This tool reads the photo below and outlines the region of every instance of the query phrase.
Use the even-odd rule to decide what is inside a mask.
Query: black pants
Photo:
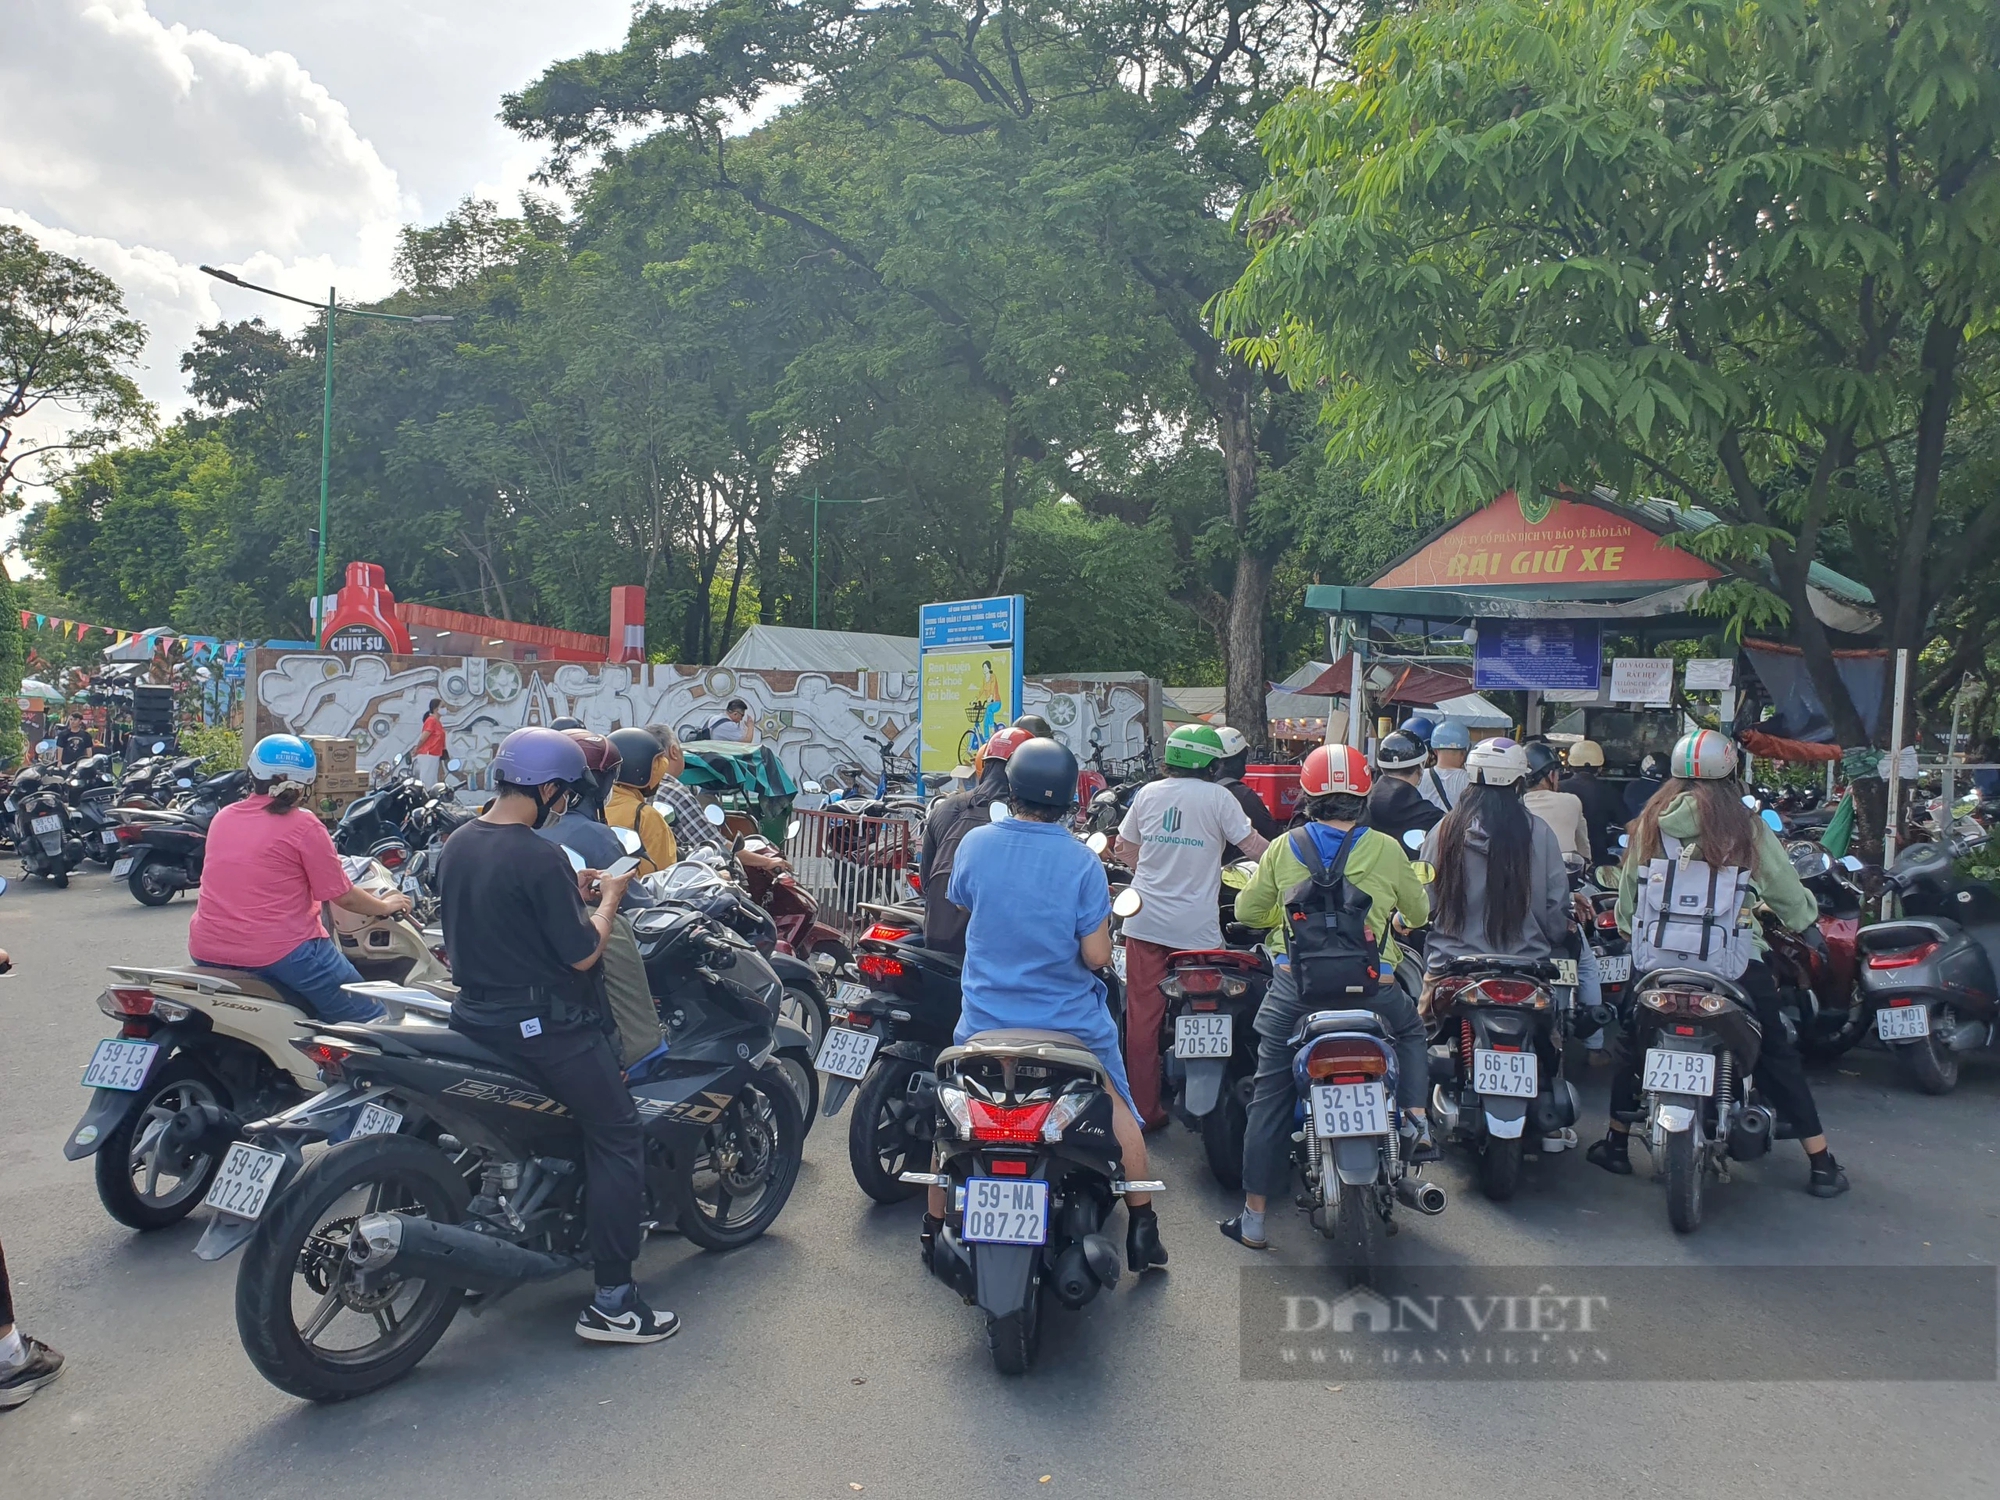
[[[598,1286],[617,1286],[632,1281],[632,1265],[641,1248],[645,1166],[643,1136],[637,1111],[623,1081],[611,1038],[597,1028],[548,1030],[533,1038],[522,1038],[516,1030],[454,1023],[455,1027],[489,1049],[516,1062],[525,1076],[538,1083],[571,1112],[583,1135],[586,1178],[586,1226]]]
[[[4,1257],[4,1249],[0,1249],[0,1327],[12,1325],[15,1321],[10,1282],[7,1273]]]
[[[1766,964],[1752,960],[1737,983],[1751,999],[1762,1033],[1758,1061],[1752,1073],[1756,1085],[1780,1118],[1793,1124],[1801,1138],[1812,1138],[1823,1131],[1799,1051],[1786,1032],[1778,987]],[[1613,1043],[1614,1072],[1610,1092],[1610,1110],[1628,1113],[1637,1110],[1642,1092],[1640,1084],[1642,1054],[1634,1025],[1629,1024]]]
[[[1288,1041],[1305,1011],[1351,1007],[1300,1003],[1291,966],[1278,965],[1254,1023],[1260,1047],[1244,1142],[1243,1184],[1245,1192],[1267,1198],[1283,1193],[1290,1180],[1289,1144],[1296,1110],[1297,1093],[1291,1072],[1295,1050]],[[1381,988],[1373,999],[1360,1007],[1376,1012],[1389,1028],[1397,1055],[1399,1107],[1407,1109],[1424,1107],[1428,1089],[1426,1034],[1414,1003],[1400,985],[1392,983]]]

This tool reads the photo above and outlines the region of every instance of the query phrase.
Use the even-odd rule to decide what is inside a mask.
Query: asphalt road
[[[1658,1184],[1607,1178],[1572,1154],[1531,1164],[1523,1192],[1507,1206],[1479,1199],[1460,1157],[1442,1167],[1452,1207],[1433,1221],[1409,1214],[1387,1257],[1445,1275],[1458,1266],[1517,1267],[1559,1289],[1594,1285],[1598,1267],[1798,1266],[1788,1323],[1731,1306],[1725,1281],[1708,1329],[1715,1380],[1368,1379],[1326,1367],[1289,1380],[1244,1380],[1238,1327],[1242,1267],[1323,1266],[1330,1256],[1300,1217],[1274,1214],[1275,1253],[1257,1258],[1220,1239],[1211,1224],[1231,1207],[1178,1127],[1157,1150],[1171,1271],[1051,1318],[1040,1367],[1023,1380],[993,1373],[976,1314],[923,1274],[914,1253],[918,1206],[871,1207],[851,1182],[841,1119],[816,1126],[798,1189],[772,1233],[735,1256],[706,1256],[673,1237],[651,1242],[640,1269],[655,1302],[681,1312],[685,1331],[665,1346],[631,1350],[581,1345],[570,1333],[582,1281],[522,1290],[481,1319],[462,1315],[414,1376],[384,1394],[316,1409],[269,1388],[241,1355],[233,1320],[234,1261],[210,1267],[189,1255],[198,1225],[141,1237],[111,1222],[98,1204],[88,1164],[64,1162],[59,1148],[86,1100],[77,1076],[106,1023],[94,1007],[105,961],[179,961],[191,903],[149,912],[96,873],[61,891],[16,884],[0,902],[0,938],[18,968],[0,987],[0,1221],[22,1323],[70,1356],[64,1379],[0,1422],[0,1490],[17,1497],[296,1495],[311,1486],[404,1497],[621,1496],[1270,1496],[1359,1491],[1423,1495],[1671,1493],[1835,1497],[1991,1495],[2000,1463],[2000,1388],[1986,1380],[1722,1380],[1750,1352],[1816,1375],[1843,1368],[1843,1323],[1811,1267],[1967,1267],[2000,1259],[2000,1064],[1976,1062],[1951,1098],[1918,1097],[1880,1052],[1859,1052],[1815,1076],[1827,1125],[1856,1185],[1837,1203],[1806,1196],[1803,1161],[1790,1143],[1711,1194],[1710,1221],[1695,1238],[1671,1233]],[[1907,1318],[1915,1362],[1956,1327],[1986,1328],[1995,1308],[1931,1305],[1918,1271],[1884,1278],[1910,1292],[1870,1328]],[[1585,1128],[1602,1125],[1602,1072],[1587,1084]],[[1653,1310],[1645,1336],[1666,1348],[1678,1322]]]

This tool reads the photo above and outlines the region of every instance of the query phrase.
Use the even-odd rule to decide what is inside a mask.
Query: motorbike
[[[68,886],[70,874],[85,858],[85,850],[67,799],[65,779],[51,766],[32,764],[18,773],[5,804],[13,825],[16,847],[25,877],[45,879],[59,888]]]
[[[1903,848],[1882,880],[1900,899],[1900,919],[1863,925],[1858,932],[1860,1008],[1872,1019],[1879,1039],[1898,1057],[1921,1092],[1943,1095],[1957,1086],[1962,1056],[2000,1041],[2000,896],[1987,883],[1958,876],[1949,849],[1937,844],[1920,843]]]
[[[1666,1178],[1669,1223],[1680,1233],[1693,1233],[1701,1224],[1707,1177],[1729,1181],[1729,1162],[1762,1158],[1781,1132],[1772,1109],[1759,1099],[1752,1075],[1761,1049],[1762,1032],[1750,999],[1734,983],[1694,969],[1666,968],[1646,973],[1636,987],[1637,1044],[1643,1048],[1642,1104],[1628,1124],[1653,1157],[1656,1177]]]
[[[84,758],[71,768],[66,790],[86,860],[107,868],[114,862],[117,853],[116,820],[112,808],[117,792],[109,756],[101,752]]]
[[[249,772],[237,768],[195,786],[186,804],[165,814],[147,814],[144,809],[123,811],[115,831],[119,844],[119,857],[110,872],[113,879],[125,879],[134,898],[146,906],[164,906],[183,890],[200,886],[208,828],[219,809],[242,799],[249,789]]]
[[[1169,956],[1167,975],[1161,984],[1172,1041],[1161,1049],[1170,1111],[1200,1135],[1210,1172],[1220,1184],[1233,1190],[1241,1188],[1242,1152],[1248,1105],[1255,1074],[1257,1046],[1251,1026],[1272,977],[1271,959],[1263,950],[1225,949],[1176,951]]]
[[[68,1161],[93,1157],[99,1198],[114,1219],[134,1229],[153,1230],[177,1223],[197,1206],[219,1167],[223,1150],[239,1133],[237,1122],[289,1107],[321,1087],[317,1074],[291,1043],[308,1036],[317,1022],[303,1004],[267,980],[243,971],[191,963],[178,969],[111,965],[111,985],[97,998],[100,1010],[119,1025],[118,1035],[98,1042],[81,1080],[93,1095],[63,1149]],[[404,917],[362,917],[335,907],[337,939],[365,979],[393,983],[385,1004],[397,1006],[403,988],[449,996],[449,972],[437,940]],[[394,892],[394,880],[382,866],[351,859],[349,878],[378,896]]]
[[[753,901],[769,913],[775,925],[779,950],[807,960],[823,978],[851,962],[853,956],[839,930],[819,920],[817,900],[802,886],[779,848],[761,834],[738,836],[733,851],[736,867]],[[795,819],[789,829],[795,833],[799,823]]]
[[[588,1271],[581,1138],[565,1109],[503,1059],[430,1016],[410,1012],[393,1021],[320,1027],[294,1044],[319,1072],[325,1091],[277,1116],[253,1123],[231,1148],[205,1200],[213,1212],[195,1253],[214,1261],[247,1244],[236,1283],[238,1328],[251,1363],[276,1387],[310,1401],[344,1400],[392,1384],[428,1354],[472,1293],[484,1304],[517,1286]],[[701,1004],[706,1036],[673,1045],[631,1070],[626,1081],[646,1134],[645,1217],[651,1227],[671,1225],[706,1250],[736,1249],[760,1236],[780,1214],[796,1182],[804,1141],[804,1121],[788,1079],[770,1060],[779,1039],[781,983],[746,940],[692,911],[662,909],[635,918],[640,947],[661,1004]],[[306,1149],[323,1142],[328,1148],[307,1162]]]
[[[1789,932],[1767,922],[1768,964],[1781,993],[1781,1007],[1795,1029],[1799,1049],[1806,1057],[1827,1060],[1843,1054],[1866,1034],[1871,1018],[1857,988],[1862,899],[1848,872],[1862,868],[1859,860],[1849,856],[1845,864],[1835,861],[1816,842],[1792,841],[1785,846],[1793,868],[1819,905],[1815,938]]]

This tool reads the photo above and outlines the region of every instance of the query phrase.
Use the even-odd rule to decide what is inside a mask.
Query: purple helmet
[[[550,782],[569,783],[581,779],[588,770],[583,750],[562,731],[541,727],[526,727],[513,732],[503,741],[490,766],[490,771],[496,779],[517,787],[534,788]]]

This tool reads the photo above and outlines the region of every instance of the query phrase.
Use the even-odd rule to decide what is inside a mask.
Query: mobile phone
[[[631,856],[624,856],[599,873],[605,877],[619,877],[630,873],[635,870],[639,862],[638,858]]]

